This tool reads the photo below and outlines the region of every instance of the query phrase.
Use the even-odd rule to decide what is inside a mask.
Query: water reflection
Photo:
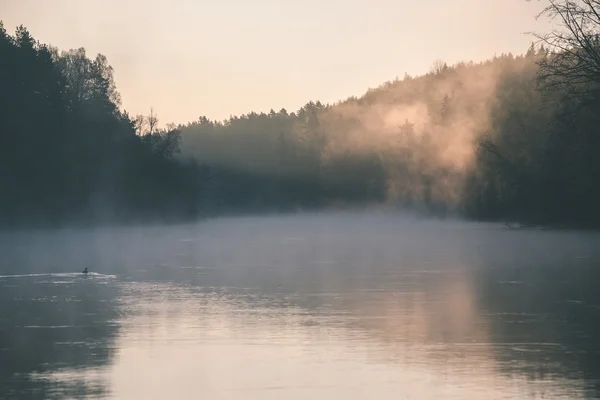
[[[520,398],[545,394],[547,398],[580,398],[582,389],[578,385],[559,379],[533,382],[497,375],[492,345],[481,328],[475,342],[465,342],[461,330],[446,330],[454,333],[442,340],[436,334],[439,328],[449,326],[436,320],[437,314],[426,306],[427,302],[418,301],[419,307],[404,307],[409,304],[400,298],[380,302],[377,294],[368,295],[369,301],[379,307],[355,309],[344,307],[305,308],[293,295],[264,295],[234,291],[210,292],[168,285],[134,286],[129,293],[129,317],[124,320],[118,345],[122,350],[114,365],[112,387],[116,398],[142,398],[157,399],[167,396],[184,397],[190,393],[200,393],[207,398],[351,398],[417,398],[421,399]],[[348,305],[344,295],[337,294],[335,303]],[[469,321],[475,326],[482,321]]]
[[[481,282],[479,300],[490,324],[491,340],[495,343],[494,354],[499,370],[508,376],[520,375],[530,380],[550,380],[560,377],[583,386],[585,398],[600,398],[600,373],[598,363],[600,359],[600,302],[600,294],[596,286],[600,279],[600,271],[597,256],[592,257],[586,253],[553,262],[522,265],[507,263],[503,266],[488,266],[478,271]],[[509,342],[518,343],[512,346]]]
[[[118,275],[113,279],[68,283],[62,278],[11,281],[1,278],[0,296],[4,306],[0,321],[1,346],[12,354],[10,364],[1,359],[3,391],[28,390],[30,398],[48,398],[54,393],[83,398],[148,399],[203,397],[232,399],[299,398],[521,399],[526,398],[567,399],[600,398],[598,366],[600,295],[595,288],[600,272],[600,236],[570,232],[510,231],[494,225],[405,220],[388,216],[339,216],[220,219],[193,226],[87,232],[50,242],[21,238],[33,256],[15,246],[1,257],[32,271],[58,264],[65,270],[81,270],[82,265],[101,273]],[[36,361],[22,368],[13,365],[34,346],[40,346]],[[36,335],[34,326],[51,326],[54,333]]]
[[[107,381],[94,378],[94,371],[107,368],[114,353],[114,342],[118,328],[114,286],[100,279],[80,277],[76,274],[55,274],[38,276],[0,277],[0,398],[9,399],[104,398],[107,393]]]

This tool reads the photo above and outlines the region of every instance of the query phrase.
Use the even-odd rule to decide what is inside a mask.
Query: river
[[[587,232],[540,230],[514,230],[498,224],[429,220],[389,213],[326,213],[321,214],[213,219],[189,225],[124,228],[75,229],[0,234],[0,399],[9,399],[283,399],[600,399],[600,234]],[[92,272],[86,276],[79,272],[87,267]]]

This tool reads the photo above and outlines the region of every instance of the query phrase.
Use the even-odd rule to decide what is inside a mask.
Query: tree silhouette
[[[597,55],[598,2],[587,0],[576,3],[551,0],[542,15],[562,20],[562,29],[538,36],[542,46],[533,44],[523,55],[504,54],[479,63],[463,62],[450,66],[438,59],[428,74],[389,81],[363,95],[332,104],[310,101],[293,113],[283,109],[249,113],[218,122],[202,116],[190,123],[160,127],[157,113],[151,107],[149,115],[129,116],[121,107],[112,69],[103,55],[90,59],[83,48],[61,52],[36,41],[23,26],[11,37],[0,23],[0,142],[0,222],[5,225],[79,222],[165,220],[195,218],[206,214],[255,211],[286,210],[381,203],[439,213],[455,212],[476,219],[513,221],[537,224],[600,227],[600,157],[598,98],[600,59]]]

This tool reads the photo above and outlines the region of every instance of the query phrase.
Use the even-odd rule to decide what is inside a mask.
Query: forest
[[[328,104],[311,101],[296,111],[252,112],[220,122],[201,115],[196,121],[160,128],[156,113],[132,116],[122,109],[111,66],[102,54],[90,59],[83,48],[65,51],[37,42],[23,26],[10,36],[0,24],[0,186],[0,225],[10,226],[108,222],[177,221],[234,213],[279,212],[333,208],[379,207],[407,209],[437,216],[456,215],[476,220],[518,222],[537,225],[600,228],[600,134],[600,5],[591,0],[550,2],[541,16],[558,20],[557,31],[534,35],[535,42],[521,55],[503,54],[481,62],[462,62],[451,66],[438,59],[424,76],[396,78],[359,96]]]
[[[84,48],[62,52],[36,41],[24,27],[18,27],[14,36],[9,35],[0,23],[0,146],[0,184],[2,188],[0,199],[0,223],[4,226],[54,225],[122,221],[175,220],[197,214],[204,182],[203,170],[197,163],[179,160],[175,158],[180,134],[175,130],[159,130],[140,133],[135,120],[119,109],[120,101],[114,82],[112,69],[104,56],[99,55],[94,59],[87,58]]]

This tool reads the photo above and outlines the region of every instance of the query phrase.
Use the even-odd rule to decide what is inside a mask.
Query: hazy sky
[[[11,34],[19,23],[25,25],[36,39],[63,49],[85,47],[91,57],[103,52],[115,70],[117,86],[123,97],[123,106],[132,114],[147,112],[152,105],[163,122],[186,122],[205,115],[212,119],[222,119],[234,114],[283,108],[294,111],[311,99],[330,102],[362,94],[368,89],[407,72],[413,75],[427,72],[434,60],[439,58],[451,63],[462,60],[481,60],[503,52],[523,53],[533,39],[523,32],[546,30],[546,23],[534,19],[541,3],[522,0],[306,0],[272,0],[0,0],[0,17]]]

